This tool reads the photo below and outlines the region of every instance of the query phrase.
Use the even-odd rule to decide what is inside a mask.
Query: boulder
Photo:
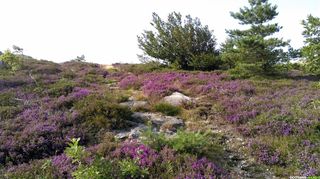
[[[192,102],[191,98],[179,92],[174,92],[174,93],[170,95],[163,98],[163,101],[170,104],[175,106],[179,106],[185,103]]]

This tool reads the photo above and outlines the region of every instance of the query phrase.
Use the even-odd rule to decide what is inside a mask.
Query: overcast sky
[[[230,16],[230,11],[238,11],[240,7],[247,5],[247,0],[136,0],[24,0],[0,0],[0,4],[1,8],[0,13],[1,22],[0,31],[0,50],[2,51],[16,45],[24,48],[24,53],[39,59],[44,59],[58,62],[67,61],[83,54],[85,55],[88,61],[106,64],[110,64],[116,62],[138,62],[137,54],[142,54],[137,45],[137,35],[141,34],[144,29],[151,29],[151,24],[152,12],[157,12],[163,19],[172,11],[180,12],[184,15],[190,14],[193,17],[199,17],[203,25],[207,25],[212,29],[219,43],[223,42],[226,38],[225,29],[233,29],[239,27],[238,22]],[[284,39],[291,39],[292,46],[296,48],[301,47],[303,43],[301,20],[310,14],[320,17],[320,0],[271,0],[272,3],[278,5],[279,15],[275,21],[284,27],[279,35],[284,37]]]

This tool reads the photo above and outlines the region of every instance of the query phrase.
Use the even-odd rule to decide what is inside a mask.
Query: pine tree
[[[273,65],[281,61],[287,60],[287,54],[283,51],[283,47],[287,46],[289,42],[279,38],[271,37],[273,35],[277,32],[279,32],[282,27],[275,23],[270,25],[268,22],[274,19],[278,14],[276,5],[272,5],[266,0],[249,0],[249,7],[240,8],[240,12],[231,12],[231,16],[236,19],[240,21],[239,24],[244,25],[250,26],[250,28],[245,30],[241,30],[237,29],[233,30],[227,30],[229,37],[226,42],[222,47],[222,58],[226,61],[235,61],[235,63],[247,63],[254,64],[258,65],[264,69],[265,71],[270,70]]]
[[[305,57],[309,70],[313,72],[320,73],[320,18],[309,15],[307,19],[302,21],[302,25],[304,26],[304,30],[302,34],[304,35],[305,39],[305,45],[302,49],[302,53],[303,57]]]

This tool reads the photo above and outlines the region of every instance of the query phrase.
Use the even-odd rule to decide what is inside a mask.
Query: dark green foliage
[[[148,173],[147,169],[142,169],[136,164],[134,160],[128,159],[126,159],[119,162],[121,178],[127,178],[134,179],[147,178]]]
[[[79,166],[77,170],[72,173],[73,177],[76,179],[97,179],[112,178],[115,176],[111,175],[116,172],[116,168],[111,161],[103,158],[96,158],[91,165],[87,166],[83,165]]]
[[[165,66],[162,64],[156,61],[152,61],[148,62],[147,60],[147,62],[140,64],[114,64],[114,66],[118,69],[123,72],[128,72],[136,74],[140,74],[144,73],[153,72],[158,70],[162,70]]]
[[[8,119],[12,118],[18,113],[21,111],[21,108],[18,106],[19,102],[16,98],[15,100],[14,94],[9,92],[4,93],[0,94],[0,120],[4,119]]]
[[[204,156],[208,157],[219,158],[222,149],[216,144],[214,138],[211,137],[211,134],[207,133],[194,132],[180,131],[182,130],[178,131],[176,136],[169,140],[169,146],[175,150],[180,153],[186,153],[195,155],[200,156]]]
[[[31,164],[28,165],[22,165],[18,167],[17,167],[12,171],[8,173],[6,173],[5,178],[16,179],[33,179],[37,178],[46,179],[55,179],[56,177],[55,175],[54,177],[55,170],[53,166],[52,165],[50,160],[36,160],[29,163]],[[0,176],[1,178],[1,173]]]
[[[239,12],[231,12],[231,16],[236,19],[239,20],[241,25],[250,25],[250,28],[246,30],[228,30],[229,38],[222,46],[223,47],[222,52],[223,52],[222,57],[224,61],[237,63],[242,62],[248,63],[252,63],[257,65],[266,71],[270,70],[274,65],[281,61],[286,61],[288,58],[287,54],[283,51],[282,47],[288,46],[288,43],[279,38],[271,37],[274,33],[279,32],[281,28],[277,23],[273,24],[266,24],[275,18],[279,14],[276,10],[278,6],[273,6],[266,0],[249,0],[250,7],[241,8]]]
[[[49,96],[58,97],[62,95],[68,96],[67,95],[72,92],[73,88],[75,87],[75,83],[66,79],[62,79],[57,82],[49,86],[48,91]]]
[[[132,113],[129,108],[122,106],[111,101],[106,97],[98,95],[93,94],[88,96],[75,104],[75,108],[79,113],[79,118],[84,121],[87,126],[91,126],[96,129],[102,128],[111,129],[121,129],[125,128],[129,126],[127,122],[128,120],[132,120]]]
[[[153,19],[151,25],[155,28],[156,32],[150,31],[146,31],[140,36],[138,36],[138,41],[140,49],[142,49],[146,55],[166,65],[172,66],[179,69],[190,70],[210,70],[217,69],[220,64],[220,60],[218,56],[218,52],[215,48],[216,44],[215,38],[207,26],[203,26],[198,18],[193,19],[190,15],[187,16],[184,22],[180,13],[173,12],[169,14],[167,21],[163,21],[156,13],[153,13]]]
[[[154,149],[158,151],[159,151],[168,144],[168,142],[164,134],[162,133],[155,133],[152,129],[152,127],[150,123],[148,127],[142,134],[142,137],[143,135],[142,141],[145,145],[149,146]]]
[[[319,71],[320,63],[320,18],[309,15],[307,19],[302,21],[302,25],[304,26],[304,30],[302,34],[304,35],[305,39],[305,45],[302,49],[302,54],[306,59],[308,69],[312,72],[319,74],[320,70]]]
[[[161,102],[162,103],[157,103],[154,107],[154,108],[157,112],[161,112],[162,113],[169,116],[175,116],[181,113],[181,108],[176,106],[174,106],[170,104]]]
[[[220,138],[216,135],[208,133],[194,132],[190,132],[183,130],[178,130],[177,135],[171,138],[166,138],[163,133],[153,133],[151,126],[142,134],[143,138],[142,142],[145,144],[158,151],[162,150],[166,146],[167,146],[182,154],[188,154],[195,155],[199,157],[206,157],[217,160],[220,160],[222,156],[222,148],[218,145]]]

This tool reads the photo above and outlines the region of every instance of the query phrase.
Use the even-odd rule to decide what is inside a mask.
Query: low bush
[[[3,176],[4,178],[17,179],[28,179],[37,178],[54,179],[58,176],[55,175],[56,171],[56,170],[52,165],[52,164],[50,160],[37,160],[30,162],[30,164],[23,164],[16,166],[11,167],[7,173]],[[0,176],[1,178],[1,173]]]
[[[57,82],[53,84],[48,87],[48,93],[49,95],[54,97],[58,97],[63,95],[66,96],[73,91],[74,87],[75,87],[75,83],[66,79],[62,79]]]
[[[181,108],[177,106],[174,106],[168,103],[166,103],[160,102],[162,103],[158,103],[154,105],[154,110],[158,112],[160,112],[166,115],[171,116],[175,116],[180,114],[181,112]]]
[[[95,94],[92,94],[79,101],[75,105],[75,109],[79,112],[78,118],[85,123],[86,126],[90,128],[99,129],[103,128],[110,129],[123,129],[129,126],[128,121],[132,120],[132,113],[128,107],[122,106],[111,101],[107,97]]]

